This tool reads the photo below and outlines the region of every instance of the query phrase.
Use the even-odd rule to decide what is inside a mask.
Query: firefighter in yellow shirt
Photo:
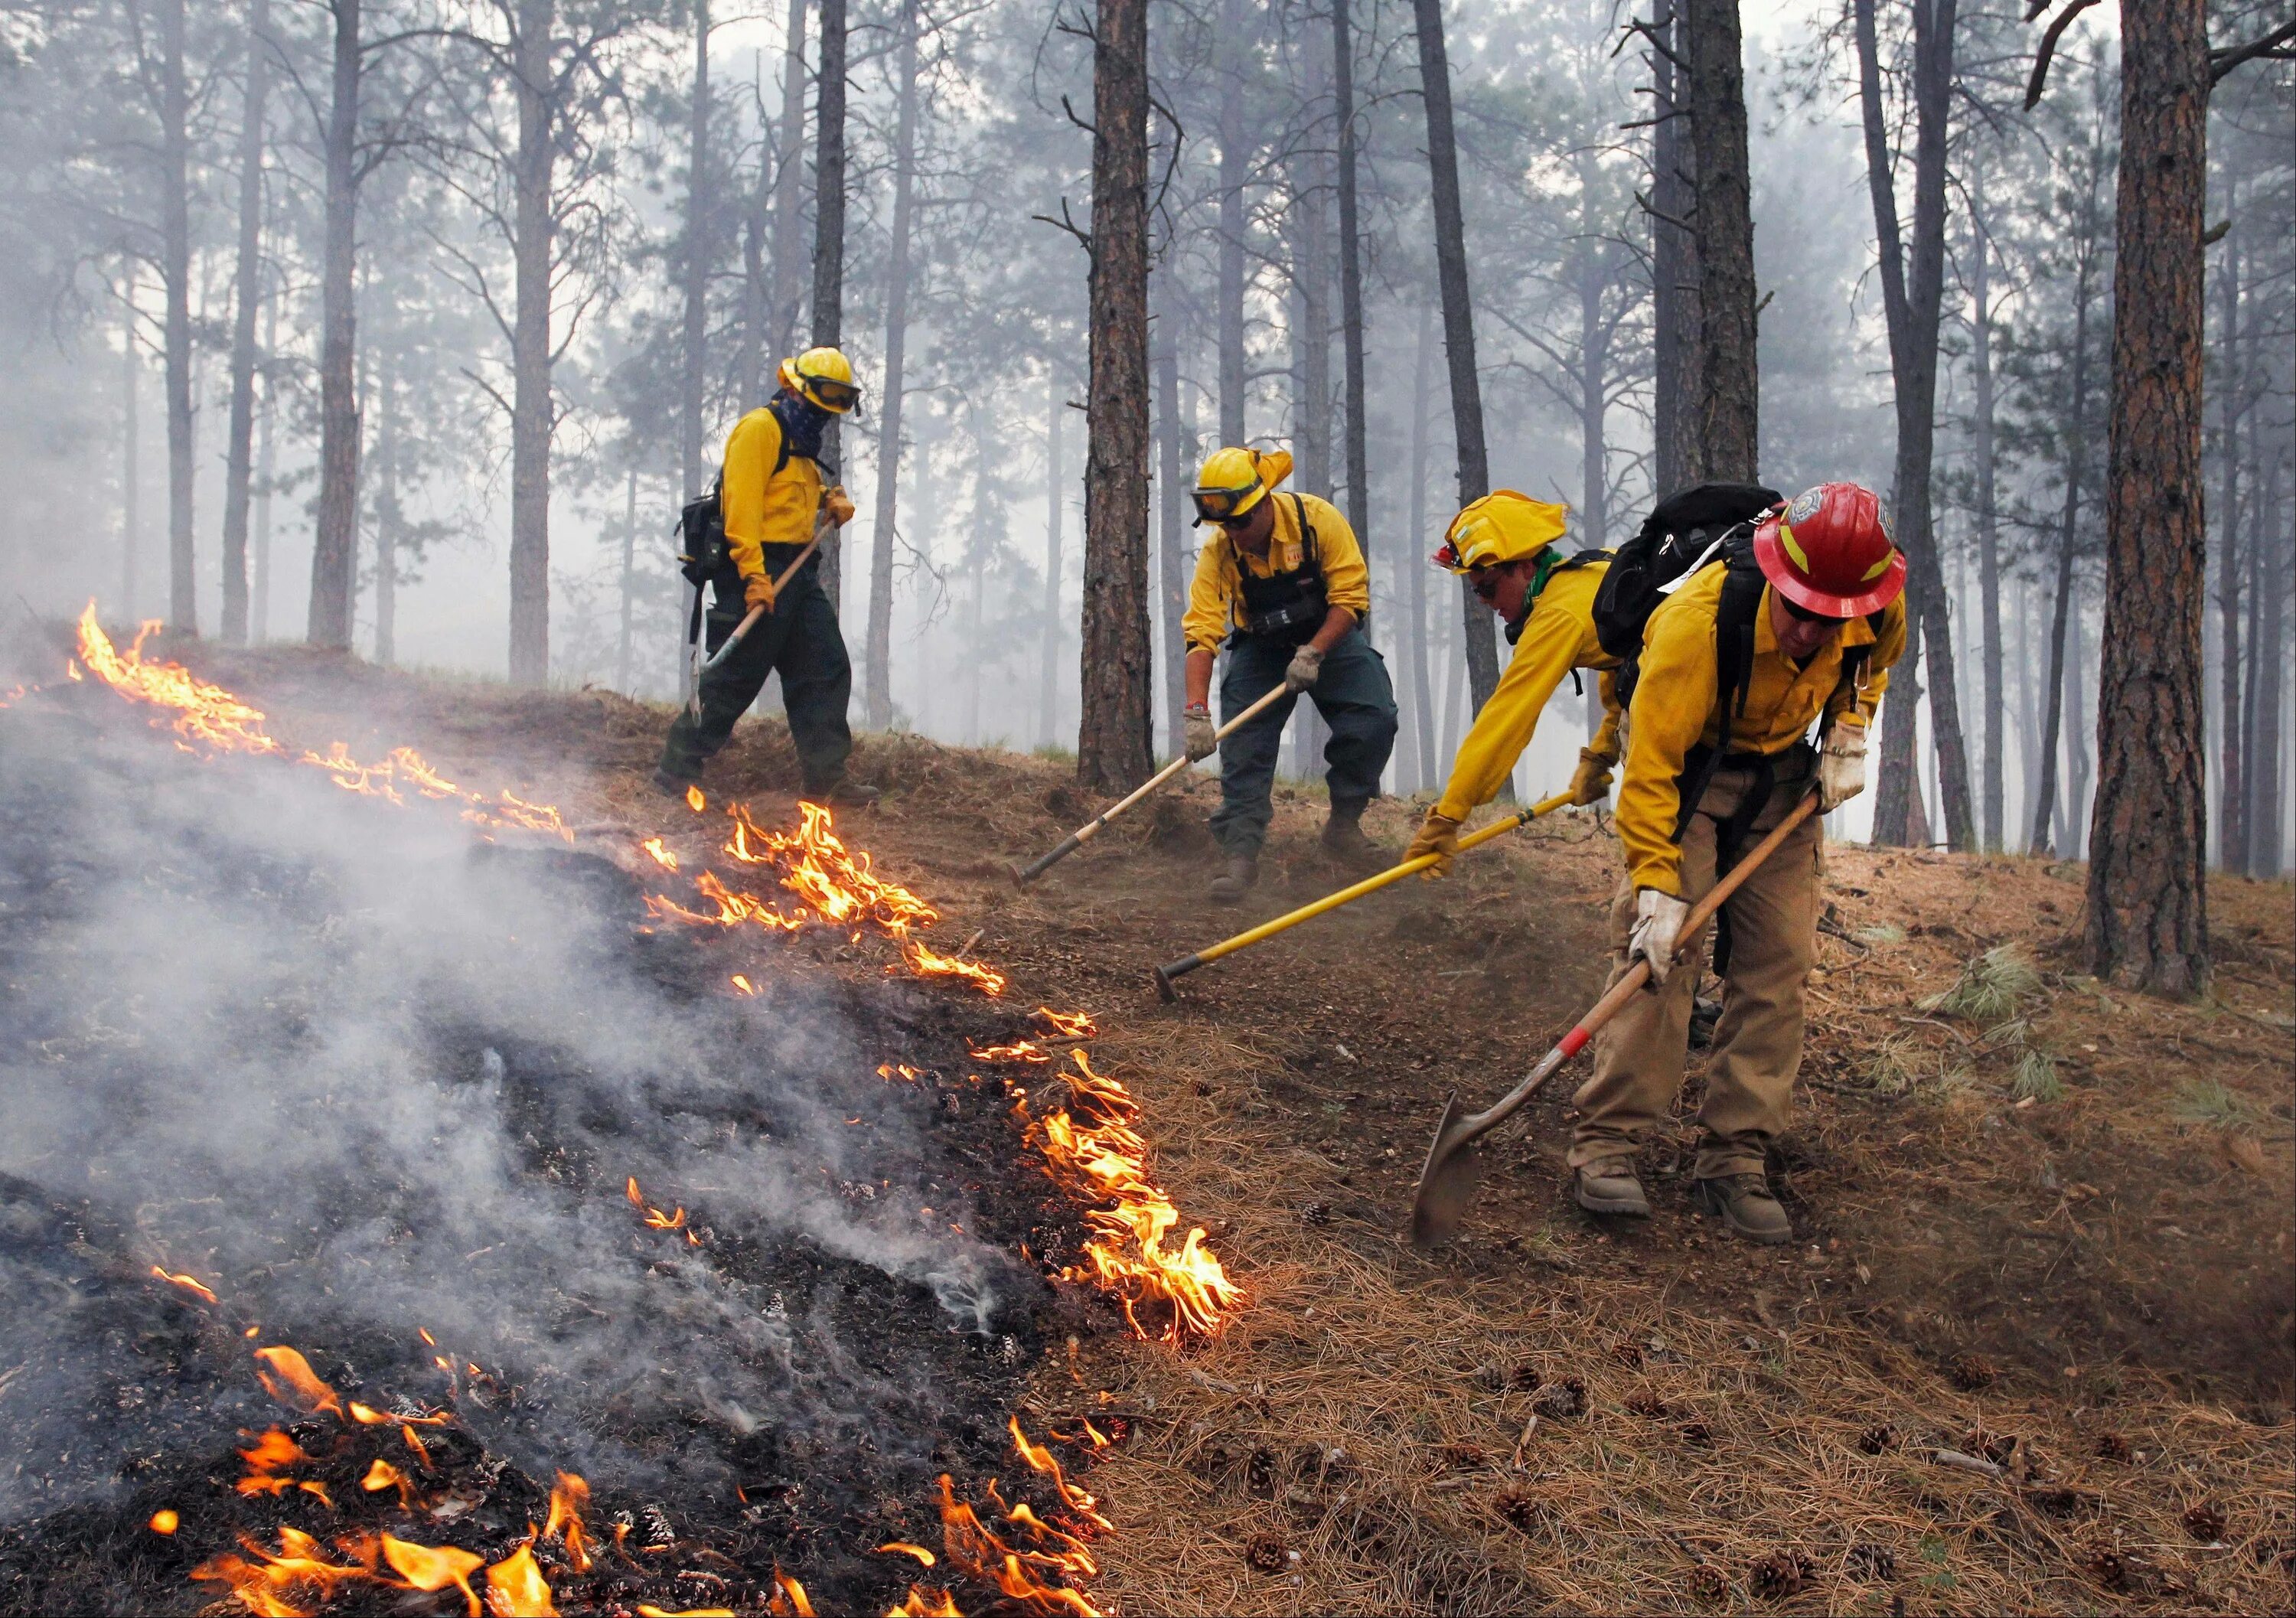
[[[861,393],[846,357],[837,349],[817,347],[782,364],[775,398],[744,415],[728,436],[718,493],[725,554],[710,581],[715,599],[708,618],[707,648],[715,653],[750,609],[764,607],[765,612],[723,662],[701,673],[695,698],[670,726],[653,784],[668,794],[681,795],[696,782],[774,672],[781,674],[783,699],[808,801],[848,805],[873,803],[877,791],[848,779],[851,665],[834,608],[821,583],[818,550],[776,592],[774,581],[799,558],[822,522],[841,526],[854,516],[854,504],[842,488],[825,481],[817,458],[826,424],[855,407]]]
[[[1465,579],[1478,597],[1503,619],[1513,653],[1507,669],[1458,749],[1447,783],[1404,857],[1438,856],[1430,875],[1447,874],[1462,825],[1475,808],[1495,797],[1534,734],[1540,715],[1566,674],[1581,669],[1596,671],[1605,717],[1570,781],[1575,803],[1600,803],[1607,794],[1618,753],[1618,709],[1612,674],[1620,661],[1603,652],[1595,632],[1592,607],[1608,565],[1608,553],[1589,550],[1566,558],[1554,546],[1564,531],[1565,508],[1504,489],[1471,504],[1455,517],[1433,561]]]
[[[1613,984],[1640,959],[1651,963],[1651,981],[1595,1039],[1595,1072],[1573,1099],[1580,1112],[1570,1154],[1579,1205],[1598,1213],[1646,1216],[1651,1210],[1634,1170],[1638,1146],[1672,1105],[1684,1076],[1688,1028],[1700,968],[1696,948],[1674,962],[1685,914],[1751,842],[1777,825],[1814,784],[1825,811],[1863,791],[1867,728],[1905,645],[1904,559],[1886,534],[1874,494],[1852,483],[1827,483],[1771,512],[1716,563],[1692,572],[1649,615],[1627,709],[1625,761],[1615,817],[1627,866],[1612,906]],[[1766,1180],[1767,1149],[1791,1123],[1792,1087],[1802,1052],[1805,981],[1815,957],[1822,828],[1808,817],[1725,904],[1715,965],[1724,993],[1698,1119],[1697,1197],[1736,1235],[1767,1244],[1790,1240],[1792,1228]]]
[[[1331,732],[1324,752],[1331,807],[1322,840],[1326,850],[1351,864],[1374,863],[1381,855],[1358,825],[1391,752],[1398,716],[1387,669],[1361,628],[1369,607],[1368,575],[1357,538],[1338,509],[1317,496],[1275,492],[1292,466],[1289,454],[1224,447],[1206,459],[1193,494],[1199,525],[1216,524],[1218,531],[1199,554],[1185,620],[1185,749],[1191,760],[1208,756],[1216,747],[1209,702],[1216,657],[1225,649],[1220,695],[1224,717],[1236,714],[1281,684],[1290,694],[1218,744],[1221,756],[1222,803],[1210,823],[1226,855],[1225,869],[1209,889],[1216,902],[1238,904],[1257,881],[1257,861],[1272,815],[1270,794],[1283,727],[1302,693],[1308,696]]]

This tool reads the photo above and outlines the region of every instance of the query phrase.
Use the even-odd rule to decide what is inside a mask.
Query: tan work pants
[[[1792,1086],[1803,1049],[1805,981],[1814,961],[1822,830],[1817,816],[1805,820],[1726,903],[1732,946],[1699,1122],[1703,1129],[1694,1171],[1701,1178],[1764,1170],[1766,1146],[1791,1123]],[[1611,1157],[1634,1155],[1645,1135],[1671,1107],[1684,1076],[1689,1023],[1710,927],[1691,942],[1664,987],[1636,995],[1595,1037],[1594,1073],[1573,1097],[1580,1112],[1568,1160],[1575,1167]],[[1718,832],[1758,783],[1754,769],[1725,768],[1710,783],[1682,842],[1682,898],[1693,904],[1715,886]],[[1792,809],[1808,788],[1808,754],[1798,749],[1779,760],[1776,784],[1740,843],[1741,857]],[[1613,900],[1613,984],[1628,969],[1626,948],[1636,915],[1636,888],[1623,878]]]

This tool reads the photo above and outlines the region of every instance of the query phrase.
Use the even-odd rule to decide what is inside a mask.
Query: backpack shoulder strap
[[[1699,803],[1731,745],[1733,720],[1742,712],[1750,694],[1756,621],[1766,580],[1757,567],[1732,566],[1726,573],[1718,603],[1715,620],[1718,737],[1711,748],[1702,742],[1692,748],[1677,782],[1678,807],[1674,839],[1678,843],[1686,832]]]

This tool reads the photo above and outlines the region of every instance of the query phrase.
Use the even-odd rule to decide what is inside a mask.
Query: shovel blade
[[[1454,1236],[1480,1185],[1480,1159],[1472,1147],[1475,1132],[1465,1127],[1468,1115],[1462,1110],[1456,1091],[1447,1099],[1415,1190],[1410,1236],[1414,1245],[1424,1248],[1439,1244]]]

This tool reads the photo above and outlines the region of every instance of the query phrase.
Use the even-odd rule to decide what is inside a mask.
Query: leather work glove
[[[1672,969],[1681,929],[1690,908],[1685,900],[1650,887],[1637,890],[1636,921],[1628,940],[1628,961],[1629,967],[1638,959],[1649,962],[1651,986],[1662,985]]]
[[[1206,707],[1193,707],[1185,710],[1184,752],[1192,763],[1212,755],[1218,749],[1216,728]]]
[[[1829,728],[1820,756],[1817,777],[1821,812],[1829,812],[1863,792],[1866,785],[1866,733],[1864,727],[1838,723]]]
[[[1583,806],[1601,803],[1606,799],[1613,779],[1611,770],[1614,760],[1582,748],[1579,756],[1580,761],[1570,780],[1570,786],[1574,805]]]
[[[851,522],[856,514],[856,505],[841,485],[832,487],[824,492],[823,498],[824,510],[834,525],[841,527]]]
[[[1311,645],[1304,645],[1295,653],[1286,669],[1284,678],[1287,690],[1296,694],[1316,685],[1325,653]]]
[[[771,613],[775,609],[775,597],[774,583],[769,573],[762,571],[757,574],[744,576],[744,596],[745,605],[751,608],[762,607]]]
[[[1421,874],[1423,878],[1432,880],[1447,875],[1457,853],[1457,842],[1462,823],[1431,808],[1404,854],[1405,863],[1430,854],[1436,856],[1436,863]]]

